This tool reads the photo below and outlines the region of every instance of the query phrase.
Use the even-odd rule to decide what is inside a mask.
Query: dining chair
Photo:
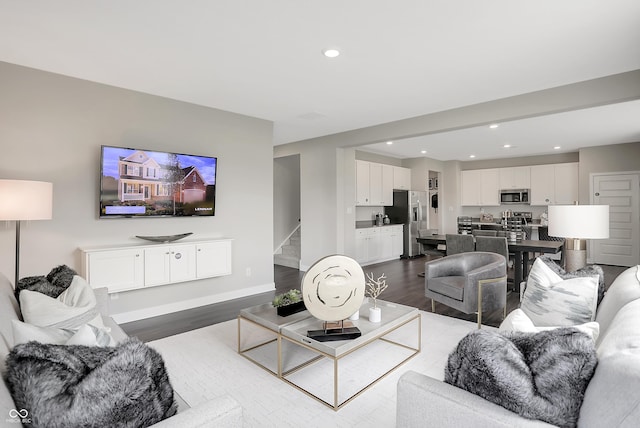
[[[475,249],[475,244],[473,235],[461,234],[445,234],[446,244],[446,254],[450,255],[467,252],[473,252]]]
[[[475,242],[475,250],[479,251],[495,253],[502,255],[505,259],[507,264],[507,269],[509,266],[510,258],[510,254],[508,248],[508,242],[506,237],[495,237],[477,236]],[[513,283],[513,279],[509,278],[508,281],[509,283]]]

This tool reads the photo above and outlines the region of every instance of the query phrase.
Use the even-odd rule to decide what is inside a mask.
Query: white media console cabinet
[[[216,239],[214,240],[204,240],[162,243],[153,243],[138,245],[105,246],[80,249],[82,253],[82,274],[93,288],[106,287],[111,293],[227,275],[232,274],[232,239]]]

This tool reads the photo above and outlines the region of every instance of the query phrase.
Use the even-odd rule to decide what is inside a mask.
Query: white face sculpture
[[[346,256],[335,255],[324,258],[315,263],[306,273],[302,281],[302,293],[306,308],[315,317],[324,321],[339,321],[347,318],[357,311],[362,304],[364,298],[365,284],[364,272],[356,261]]]

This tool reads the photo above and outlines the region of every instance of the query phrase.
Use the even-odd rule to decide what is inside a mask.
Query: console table
[[[82,274],[93,288],[104,287],[111,293],[227,275],[232,274],[232,239],[207,239],[175,242],[104,246],[80,249],[82,254]]]

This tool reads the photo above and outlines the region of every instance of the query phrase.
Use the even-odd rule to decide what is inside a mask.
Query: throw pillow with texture
[[[27,290],[23,290],[20,294],[21,308],[24,321],[30,324],[42,327],[50,327],[70,329],[76,329],[87,323],[103,329],[104,327],[101,317],[96,307],[96,299],[92,289],[81,276],[74,276],[71,285],[57,298],[53,298],[40,293]]]
[[[593,321],[596,313],[598,290],[598,277],[583,277],[564,280],[547,266],[543,261],[536,259],[527,279],[527,286],[520,307],[536,326],[570,326]]]
[[[573,272],[567,272],[560,266],[559,266],[555,260],[548,256],[541,256],[538,258],[542,261],[554,272],[563,279],[568,279],[588,276],[586,277],[596,276],[599,278],[598,283],[598,298],[597,303],[599,305],[604,296],[605,292],[604,271],[599,265],[588,265]]]
[[[12,320],[12,327],[14,340],[13,346],[31,341],[48,344],[74,345],[93,346],[112,346],[116,343],[105,330],[88,324],[82,326],[76,330],[61,329],[48,327],[40,327],[16,320]]]
[[[537,333],[537,332],[560,328],[559,326],[549,327],[541,327],[535,326],[531,319],[527,316],[525,312],[520,309],[515,309],[507,315],[499,327],[499,331],[508,333],[511,332],[522,332]],[[575,328],[589,335],[595,342],[599,335],[599,325],[596,321],[586,323],[573,326],[570,328]]]
[[[32,342],[15,346],[6,359],[6,382],[17,409],[26,409],[34,427],[119,427],[140,428],[152,425],[175,414],[177,409],[171,384],[162,358],[158,352],[136,339],[129,339],[116,347],[97,347],[54,345]]]
[[[595,370],[597,360],[594,342],[589,336],[572,328],[561,328],[537,333],[513,333],[507,334],[494,331],[478,330],[465,336],[449,356],[445,372],[445,382],[468,391],[501,406],[526,418],[540,420],[562,427],[576,427],[586,388]]]

